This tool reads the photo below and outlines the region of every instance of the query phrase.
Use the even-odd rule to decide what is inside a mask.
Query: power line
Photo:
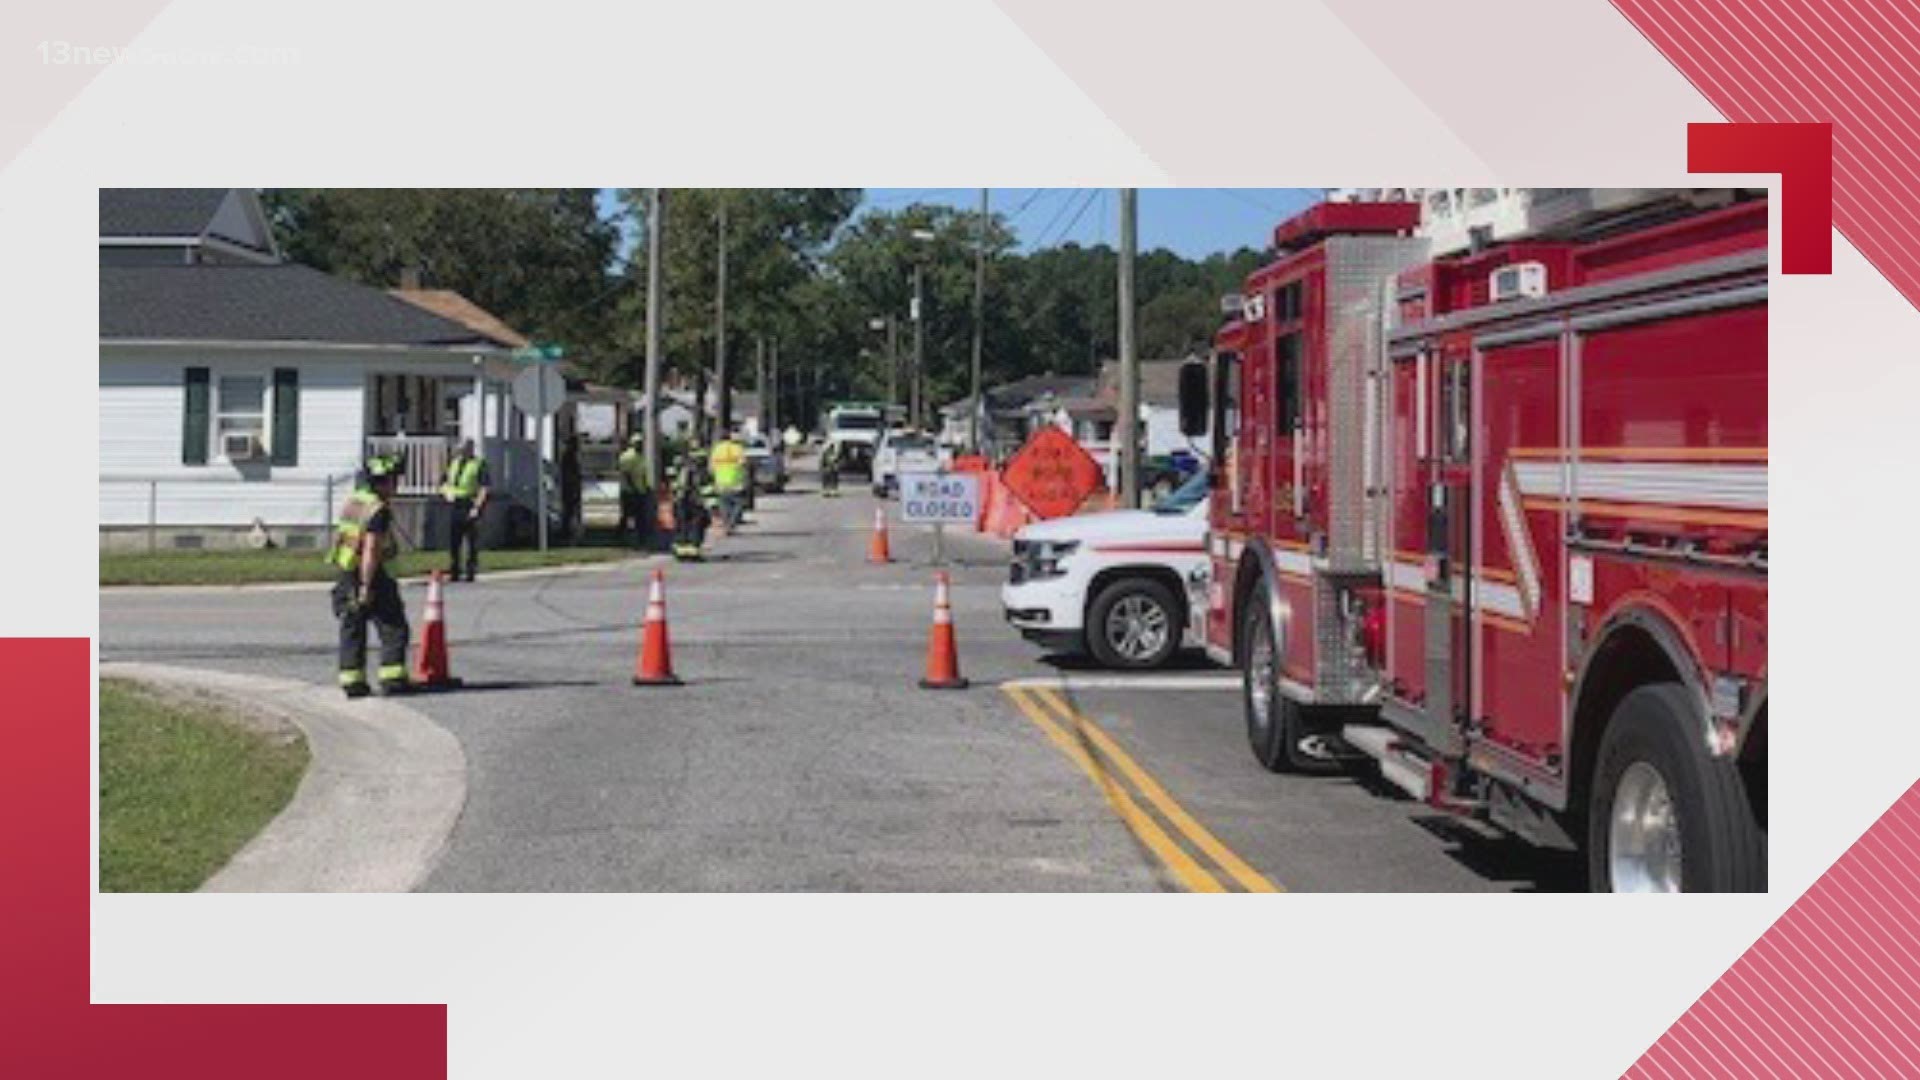
[[[1053,189],[1041,188],[1034,188],[1031,193],[1019,206],[1008,219],[1009,226],[1017,222],[1030,206],[1042,195]]]
[[[1068,192],[1052,219],[1036,233],[1035,248],[1044,246],[1044,238],[1052,231],[1054,227],[1065,215],[1067,210],[1072,206],[1075,197],[1082,189],[1059,189]]]
[[[1064,231],[1056,238],[1056,242],[1063,242],[1068,238],[1089,207],[1101,197],[1101,189],[1090,189],[1082,202],[1079,210],[1068,223]]]
[[[1284,218],[1288,216],[1289,212],[1271,207],[1237,189],[1225,188],[1211,189],[1264,213],[1271,214],[1279,218]]]

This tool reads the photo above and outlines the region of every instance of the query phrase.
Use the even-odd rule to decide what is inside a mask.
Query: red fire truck
[[[1609,214],[1563,216],[1557,227],[1430,258],[1415,203],[1321,203],[1276,229],[1277,257],[1246,280],[1239,315],[1218,333],[1213,363],[1182,372],[1182,425],[1195,435],[1213,419],[1212,578],[1190,606],[1216,659],[1242,670],[1246,727],[1255,757],[1275,772],[1320,773],[1373,764],[1384,778],[1432,806],[1482,819],[1541,845],[1584,849],[1593,888],[1620,891],[1740,891],[1765,889],[1767,548],[1766,197],[1729,192],[1666,191]]]

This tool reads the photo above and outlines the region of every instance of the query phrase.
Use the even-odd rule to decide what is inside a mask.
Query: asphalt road
[[[460,739],[471,767],[468,803],[426,888],[447,891],[837,890],[1125,891],[1162,889],[1471,891],[1578,887],[1571,863],[1474,829],[1359,780],[1278,778],[1261,770],[1246,749],[1233,678],[1197,662],[1142,684],[1042,656],[1001,622],[997,597],[1005,546],[970,534],[947,537],[965,691],[918,690],[931,608],[931,546],[926,533],[894,524],[892,565],[864,561],[874,503],[856,483],[828,501],[805,475],[794,493],[765,497],[741,535],[711,543],[712,561],[692,566],[658,558],[558,575],[450,586],[447,603],[453,665],[466,689],[411,700]],[[101,656],[331,682],[332,627],[323,590],[104,590],[101,599]],[[630,686],[648,573],[666,567],[674,665],[687,684],[673,689]],[[417,625],[421,593],[408,589]]]

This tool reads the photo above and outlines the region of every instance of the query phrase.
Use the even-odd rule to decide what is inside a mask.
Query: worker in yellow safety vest
[[[476,455],[474,440],[466,439],[461,442],[455,454],[448,462],[440,492],[448,507],[449,537],[449,580],[458,581],[462,575],[462,549],[465,549],[464,573],[466,581],[474,581],[477,572],[480,522],[489,494],[486,463]]]
[[[651,464],[645,453],[644,435],[636,434],[630,437],[628,445],[616,459],[620,488],[620,535],[625,538],[631,525],[632,547],[644,549],[650,547],[657,513],[654,498],[654,478]]]
[[[368,622],[375,624],[380,634],[380,661],[376,677],[384,694],[408,691],[406,660],[409,629],[398,585],[387,566],[397,553],[390,502],[397,485],[399,468],[396,460],[382,456],[368,460],[359,483],[339,510],[327,558],[337,572],[331,596],[332,611],[338,623],[338,681],[349,699],[363,697],[370,693],[365,670]]]
[[[748,481],[748,467],[745,446],[735,438],[730,430],[725,430],[710,452],[709,461],[713,486],[719,497],[723,535],[729,534],[740,525]]]

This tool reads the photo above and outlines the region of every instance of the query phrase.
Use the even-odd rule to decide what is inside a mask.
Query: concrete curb
[[[418,711],[385,699],[346,700],[338,691],[297,681],[140,663],[102,663],[99,674],[205,694],[230,705],[290,721],[305,734],[312,760],[289,805],[202,887],[204,892],[404,892],[416,888],[430,872],[465,804],[467,765],[463,749],[453,735]]]
[[[333,587],[332,581],[294,581],[233,584],[135,585],[118,585],[98,586],[99,594],[155,595],[302,592],[327,592]],[[669,557],[661,553],[597,562],[492,572],[484,575],[479,583],[568,576],[651,565]],[[401,588],[425,587],[429,577],[422,575],[400,579]]]

